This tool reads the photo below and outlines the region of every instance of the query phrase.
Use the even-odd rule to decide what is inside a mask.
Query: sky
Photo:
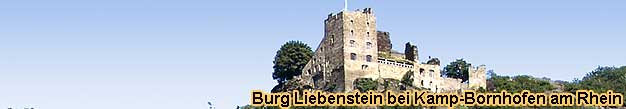
[[[300,40],[316,48],[323,35],[323,21],[328,14],[340,11],[344,5],[342,0],[0,0],[0,108],[73,109],[173,109],[207,109],[209,100],[218,108],[234,108],[249,103],[249,92],[254,89],[269,91],[276,83],[271,77],[273,56],[280,46],[289,40]],[[420,60],[426,60],[428,56],[440,58],[443,65],[461,57],[476,66],[481,64],[501,75],[529,75],[569,81],[583,76],[599,66],[624,66],[626,61],[626,1],[621,0],[409,0],[350,0],[348,8],[352,10],[371,7],[376,15],[378,30],[390,32],[394,50],[403,51],[403,43],[410,42],[418,45]]]

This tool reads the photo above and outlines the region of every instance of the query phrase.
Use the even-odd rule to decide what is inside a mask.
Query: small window
[[[419,72],[421,73],[419,74],[423,76],[424,70],[423,68],[422,68],[421,67]]]
[[[352,30],[351,29],[350,33],[351,31],[350,36],[354,36],[354,31]]]
[[[351,53],[350,56],[351,61],[352,60],[356,60],[356,55],[357,57],[356,53]]]
[[[424,82],[425,81],[421,80],[421,86],[424,86]]]
[[[366,61],[369,62],[373,61],[372,60],[372,56],[371,55],[367,55],[366,57]]]
[[[349,45],[350,43],[350,47],[355,47],[355,41],[354,40],[350,40]]]
[[[322,70],[320,65],[317,65],[316,67],[317,71],[321,71]]]
[[[366,48],[369,49],[372,47],[372,43],[370,42],[366,42]]]
[[[370,36],[370,32],[367,32],[366,35],[368,38]]]
[[[430,70],[430,76],[433,77],[434,70]]]

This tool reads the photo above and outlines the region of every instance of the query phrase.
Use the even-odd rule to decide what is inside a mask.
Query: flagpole
[[[348,11],[348,0],[344,0],[344,7],[343,11]]]

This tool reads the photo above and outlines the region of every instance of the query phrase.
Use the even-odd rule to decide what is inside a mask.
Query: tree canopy
[[[273,62],[274,66],[273,67],[274,71],[272,74],[273,79],[279,83],[283,83],[287,80],[292,79],[293,77],[301,74],[303,69],[312,56],[313,52],[310,47],[306,44],[300,41],[288,41],[287,43],[283,44],[277,52]]]
[[[491,77],[487,80],[488,82],[488,90],[492,91],[497,92],[504,90],[508,91],[509,92],[520,92],[523,90],[528,90],[532,92],[544,92],[552,90],[556,88],[550,83],[550,80],[539,78],[531,77],[533,76],[524,75],[512,76],[514,77],[496,75],[495,73],[492,73]]]
[[[376,90],[378,86],[378,82],[377,82],[370,78],[359,78],[354,81],[354,87],[358,90],[362,92],[365,92],[371,90]]]
[[[414,79],[413,74],[414,76],[414,72],[412,71],[407,71],[404,75],[401,80],[401,84],[402,83],[409,86],[414,86],[413,83]]]
[[[590,72],[584,77],[580,80],[577,79],[570,83],[564,85],[566,91],[573,92],[577,90],[594,90],[594,92],[605,92],[608,90],[612,90],[615,92],[622,93],[622,94],[626,93],[626,66],[621,66],[623,67],[599,67],[594,70],[595,71]],[[626,102],[626,98],[625,101],[623,102]]]
[[[444,75],[451,78],[457,78],[462,80],[462,82],[466,82],[469,78],[469,73],[468,68],[471,67],[465,60],[461,59],[457,59],[457,60],[452,62],[443,69]]]

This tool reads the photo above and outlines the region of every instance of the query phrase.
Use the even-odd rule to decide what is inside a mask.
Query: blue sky
[[[33,107],[39,109],[108,109],[112,108],[125,109],[205,109],[209,100],[219,108],[230,108],[248,103],[249,91],[253,89],[270,90],[275,83],[271,78],[273,56],[280,45],[289,40],[302,40],[315,48],[323,35],[323,21],[328,14],[343,9],[343,1],[339,0],[164,0],[0,0],[0,93],[0,108],[16,108]],[[396,50],[403,51],[402,45],[408,41],[418,44],[422,61],[428,56],[438,57],[446,64],[455,59],[462,58],[476,65],[482,64],[502,75],[530,75],[558,80],[570,80],[581,77],[598,66],[622,66],[626,60],[626,1],[620,0],[440,0],[433,1],[410,0],[352,0],[349,9],[372,7],[376,15],[379,30],[389,31]]]

